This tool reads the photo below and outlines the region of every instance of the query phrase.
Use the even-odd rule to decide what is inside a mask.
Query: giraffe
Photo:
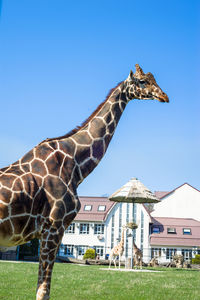
[[[111,265],[113,259],[115,267],[116,269],[116,260],[119,255],[119,270],[120,268],[120,263],[122,254],[123,256],[124,248],[124,233],[127,228],[125,227],[127,226],[123,226],[122,229],[122,234],[120,242],[116,246],[111,249],[109,257],[109,267],[110,269]]]
[[[0,170],[0,246],[5,247],[16,246],[27,242],[34,238],[40,238],[40,253],[38,279],[36,295],[36,300],[48,300],[50,297],[50,286],[53,267],[57,252],[60,245],[65,230],[75,217],[80,208],[80,202],[77,193],[77,188],[82,181],[92,172],[104,155],[110,142],[120,118],[127,104],[133,99],[155,99],[161,102],[169,102],[168,97],[157,84],[154,77],[151,73],[144,73],[140,66],[136,64],[136,73],[131,70],[127,79],[119,83],[115,88],[111,90],[107,97],[81,126],[77,127],[65,135],[55,138],[49,138],[43,141],[32,149],[20,159],[11,165]]]
[[[142,268],[142,260],[143,256],[142,252],[136,245],[134,239],[133,242],[133,254],[134,262],[134,266],[136,266],[136,269],[139,265],[141,270]]]

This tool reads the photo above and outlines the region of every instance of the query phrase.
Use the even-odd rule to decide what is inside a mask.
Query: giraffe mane
[[[88,124],[89,122],[100,110],[111,95],[115,89],[117,89],[123,81],[120,81],[115,87],[110,90],[105,99],[94,111],[82,124],[76,127],[70,131],[66,134],[58,137],[52,138],[48,138],[39,143],[40,146],[42,143],[51,141],[64,139],[69,137],[75,134],[76,133]]]

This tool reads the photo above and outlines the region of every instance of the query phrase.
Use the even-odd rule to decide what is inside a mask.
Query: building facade
[[[186,183],[170,192],[157,192],[156,195],[160,198],[161,202],[154,205],[153,212],[150,213],[144,204],[118,203],[110,201],[105,197],[80,197],[82,207],[74,221],[66,231],[63,238],[61,251],[63,255],[81,259],[88,248],[94,248],[100,258],[107,258],[111,249],[120,241],[122,232],[122,226],[130,222],[135,222],[139,227],[135,230],[128,230],[125,234],[125,250],[122,259],[124,259],[131,256],[133,238],[136,244],[143,252],[143,259],[147,264],[153,257],[157,257],[160,263],[165,263],[170,262],[174,254],[182,254],[186,260],[190,259],[200,252],[200,219],[199,215],[200,207],[200,192]]]
[[[129,222],[135,222],[138,226],[137,230],[129,230],[125,231],[125,241],[124,245],[125,249],[122,259],[124,259],[131,256],[132,244],[132,240],[134,239],[137,245],[143,252],[144,260],[149,261],[151,254],[149,247],[149,223],[151,218],[145,206],[141,204],[123,203],[117,203],[110,201],[105,197],[80,197],[81,205],[81,209],[74,221],[67,229],[63,237],[60,255],[69,256],[75,258],[81,259],[88,248],[94,248],[98,256],[103,259],[108,258],[111,249],[118,244],[122,236],[122,227]]]
[[[94,248],[98,256],[102,259],[108,258],[111,249],[118,244],[122,236],[122,227],[130,222],[135,222],[139,227],[135,230],[128,230],[125,232],[124,253],[121,260],[126,260],[126,258],[131,257],[133,238],[138,248],[142,249],[144,262],[147,263],[155,256],[161,264],[169,262],[174,254],[182,254],[186,260],[190,259],[200,252],[200,191],[186,183],[170,192],[156,192],[156,196],[160,198],[161,202],[154,205],[152,213],[150,213],[146,206],[142,204],[121,203],[109,201],[107,197],[79,197],[81,204],[81,208],[73,222],[67,229],[64,234],[62,242],[58,255],[73,258],[82,259],[85,252],[88,248]],[[10,252],[0,253],[0,259],[13,259],[18,257],[18,249],[13,248]]]
[[[181,218],[159,217],[155,217],[157,218],[152,218],[153,222],[151,226],[150,235],[150,240],[151,256],[157,258],[159,263],[171,262],[173,255],[183,255],[185,260],[190,260],[195,257],[196,254],[200,254],[200,222],[196,220],[187,218]]]

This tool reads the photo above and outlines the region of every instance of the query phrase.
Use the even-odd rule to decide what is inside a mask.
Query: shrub
[[[192,259],[192,264],[200,264],[200,254],[196,254],[195,256],[196,257]]]
[[[95,259],[95,249],[90,248],[88,249],[87,249],[83,257],[83,259]]]

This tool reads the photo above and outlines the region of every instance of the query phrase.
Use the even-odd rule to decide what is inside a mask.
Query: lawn
[[[51,300],[91,300],[95,299],[106,300],[112,299],[127,300],[131,299],[138,300],[200,300],[200,271],[195,270],[165,269],[158,273],[117,272],[100,270],[99,266],[83,266],[68,264],[62,264],[56,263],[54,268],[51,291]],[[35,293],[37,278],[38,264],[26,263],[22,263],[0,262],[0,300],[30,300],[35,299]]]

